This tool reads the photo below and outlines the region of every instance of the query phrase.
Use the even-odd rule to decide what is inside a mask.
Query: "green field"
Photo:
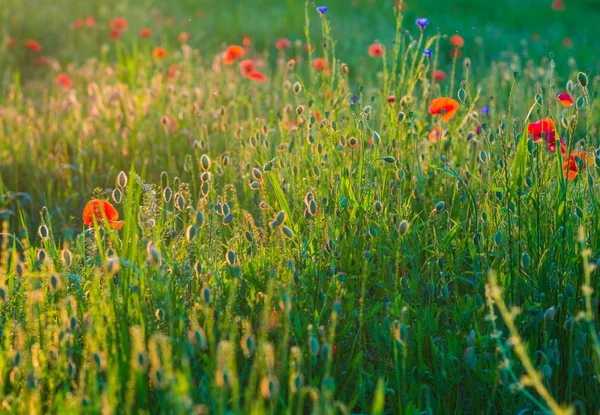
[[[541,1],[409,0],[400,8],[391,0],[337,0],[316,4],[302,0],[171,0],[54,0],[2,0],[0,16],[0,414],[325,414],[600,413],[600,274],[600,106],[600,47],[595,30],[600,18],[598,0]]]

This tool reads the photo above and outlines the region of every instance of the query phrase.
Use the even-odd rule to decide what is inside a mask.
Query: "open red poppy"
[[[275,43],[275,46],[277,50],[286,50],[290,48],[291,46],[291,42],[289,39],[285,38],[280,38],[282,39],[278,39]]]
[[[585,151],[577,152],[570,155],[569,158],[563,161],[563,173],[564,177],[568,180],[574,180],[577,176],[580,170],[586,168],[586,161],[587,155]],[[578,163],[582,163],[579,167]]]
[[[430,104],[429,109],[430,114],[434,115],[438,115],[442,117],[445,123],[452,119],[455,115],[459,107],[459,104],[455,99],[444,97],[434,99]]]
[[[261,82],[266,82],[267,80],[267,78],[261,73],[257,71],[252,71],[245,75],[248,79],[249,79]]]
[[[251,73],[255,71],[255,65],[253,60],[251,59],[247,59],[242,61],[241,61],[238,66],[242,74],[242,75],[246,76]]]
[[[32,52],[37,53],[41,52],[42,48],[40,44],[37,41],[29,39],[30,40],[26,40],[25,44],[26,48]]]
[[[94,227],[94,221],[99,224],[105,223],[109,226],[115,229],[122,229],[124,222],[118,220],[119,214],[112,204],[107,201],[98,199],[93,199],[85,205],[83,213],[83,221],[86,226],[90,227]]]
[[[154,48],[152,53],[152,57],[156,60],[164,59],[166,57],[167,53],[166,49],[162,47],[158,47]]]
[[[149,28],[141,28],[139,32],[139,36],[142,38],[150,38],[152,35],[152,30]]]
[[[238,45],[232,45],[227,48],[223,54],[223,60],[224,64],[229,65],[233,64],[236,60],[244,56],[245,53],[244,48]]]
[[[550,138],[551,136],[555,134],[555,124],[553,120],[549,118],[545,118],[533,123],[528,124],[528,133],[531,135],[534,142],[538,142],[543,139],[542,135],[544,135],[546,139]]]
[[[60,73],[55,79],[55,83],[60,86],[67,89],[72,87],[72,81],[70,77],[66,74],[64,73]]]
[[[568,107],[573,105],[574,103],[573,99],[572,98],[569,93],[564,92],[557,95],[557,97],[560,102],[564,107]]]
[[[122,32],[126,30],[128,26],[126,19],[122,17],[116,17],[109,23],[110,29]]]
[[[369,56],[375,58],[379,58],[383,57],[384,53],[384,49],[382,45],[379,43],[375,43],[371,45],[370,44],[368,51]]]
[[[450,37],[450,44],[455,47],[460,48],[462,48],[464,45],[464,40],[461,35],[455,34]]]

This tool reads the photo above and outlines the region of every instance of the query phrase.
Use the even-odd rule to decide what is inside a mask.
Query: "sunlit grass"
[[[333,11],[321,15],[307,3],[300,26],[292,28],[306,38],[278,49],[251,38],[241,53],[224,57],[225,43],[217,50],[198,47],[182,22],[166,28],[130,19],[120,39],[108,39],[108,18],[82,29],[70,51],[98,48],[92,58],[66,64],[49,56],[42,67],[27,66],[43,53],[9,48],[0,107],[0,216],[2,220],[0,276],[0,404],[6,413],[234,413],[238,414],[363,413],[518,413],[523,411],[595,413],[600,402],[597,279],[600,239],[597,181],[599,176],[597,76],[576,64],[545,59],[539,65],[508,52],[493,62],[478,62],[466,55],[448,59],[449,39],[430,26],[422,30],[394,8],[396,34],[380,40],[381,51],[367,55],[372,38],[350,53],[332,24]],[[107,208],[92,218],[83,209],[91,199],[107,200],[118,210],[118,218]],[[574,105],[564,107],[556,96],[568,92]],[[139,36],[142,27],[153,27],[151,36]],[[265,76],[265,83],[248,76],[255,71]],[[241,59],[254,59],[251,66],[237,67]],[[436,79],[436,70],[445,70],[445,80]]]

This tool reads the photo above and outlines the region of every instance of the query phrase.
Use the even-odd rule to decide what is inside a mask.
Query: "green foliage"
[[[566,36],[574,15],[591,20],[593,3],[569,2],[562,21],[546,24],[556,12],[516,0],[512,20],[495,14],[494,9],[473,1],[409,3],[405,17],[389,3],[383,11],[379,3],[330,1],[328,14],[320,17],[308,2],[260,0],[227,7],[210,2],[51,2],[45,15],[24,2],[9,0],[2,16],[6,36],[40,39],[49,65],[33,66],[34,54],[3,46],[0,67],[5,68],[0,99],[0,404],[5,413],[351,414],[558,412],[576,407],[587,414],[598,411],[600,364],[597,263],[600,258],[598,136],[600,115],[595,96],[600,78],[587,70],[598,50],[584,31],[572,35],[576,47],[537,62],[524,59],[524,52],[538,57],[552,49],[544,43],[511,53],[525,22],[554,42]],[[228,43],[240,43],[243,34],[252,36],[246,55],[268,79],[266,83],[248,80],[235,65],[223,65],[222,53]],[[85,227],[82,212],[89,199],[108,200],[117,208],[123,229],[108,227],[106,213]],[[461,107],[449,121],[428,113],[432,98],[458,97]],[[551,137],[530,135],[529,123],[551,117],[565,152],[553,150]],[[107,39],[107,22],[121,13],[131,25],[118,42]],[[450,60],[447,36],[457,29],[465,36],[463,57]],[[90,15],[97,19],[96,28],[69,29],[73,20]],[[384,58],[369,58],[366,50],[376,37],[385,47]],[[286,51],[275,50],[273,43],[280,35],[301,40]],[[481,41],[465,29],[487,18]],[[568,90],[576,105],[562,108],[555,95]],[[428,16],[433,23],[422,33],[414,24],[414,16]],[[67,73],[74,85],[66,88],[53,83],[58,73]],[[162,60],[151,57],[154,46],[165,46],[168,55]],[[309,57],[325,59],[326,71],[315,70]],[[138,29],[151,26],[153,38],[138,39]],[[496,25],[511,35],[495,42]],[[176,40],[181,31],[191,32],[187,45]],[[442,68],[447,80],[435,81],[434,70]],[[425,47],[434,51],[430,60],[422,54]]]

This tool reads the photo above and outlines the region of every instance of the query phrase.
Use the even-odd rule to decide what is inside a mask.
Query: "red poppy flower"
[[[94,199],[87,203],[83,211],[83,220],[84,224],[91,228],[94,226],[94,219],[99,225],[104,223],[113,228],[120,229],[124,226],[124,222],[118,220],[119,214],[112,204],[107,201],[98,199]]]
[[[370,45],[368,49],[368,53],[370,57],[377,58],[382,58],[384,54],[384,50],[383,46],[379,43],[375,43],[371,45]]]
[[[439,141],[445,137],[445,131],[442,130],[441,127],[437,126],[428,134],[428,138],[430,142],[435,143],[439,142]]]
[[[115,40],[117,40],[121,38],[122,32],[118,30],[114,30],[114,29],[109,32],[109,38]]]
[[[436,70],[434,73],[434,80],[440,82],[445,80],[447,76],[446,75],[444,71],[440,70]]]
[[[445,123],[452,119],[455,115],[459,107],[459,103],[455,100],[451,98],[442,97],[434,99],[430,104],[429,109],[430,114],[435,115],[441,115]]]
[[[262,73],[255,71],[253,71],[244,76],[246,76],[249,79],[261,82],[265,82],[268,80],[267,79]]]
[[[113,30],[122,32],[126,30],[128,26],[127,21],[122,17],[117,17],[112,20],[109,24],[110,28]]]
[[[544,135],[547,140],[551,136],[555,136],[555,124],[553,120],[549,118],[545,118],[536,122],[528,124],[528,132],[532,137],[533,141],[537,143],[543,139],[542,134]]]
[[[322,58],[317,58],[313,60],[313,64],[314,68],[318,71],[324,71],[326,68],[326,63],[324,59]]]
[[[152,53],[152,57],[156,60],[160,60],[165,58],[167,54],[167,52],[165,48],[161,47],[157,47],[153,49]]]
[[[242,74],[242,75],[246,76],[251,73],[255,71],[255,65],[253,60],[251,59],[247,59],[242,61],[241,61],[238,66]]]
[[[392,104],[396,102],[396,97],[393,95],[389,95],[387,98],[387,102],[390,104]]]
[[[75,29],[79,29],[82,28],[84,24],[83,20],[79,19],[78,19],[74,21],[72,26],[74,30]]]
[[[568,180],[574,180],[577,176],[580,170],[584,169],[586,166],[586,151],[572,153],[569,158],[563,161],[563,173],[564,177]],[[580,163],[580,166],[577,164]]]
[[[563,46],[568,49],[572,48],[573,46],[573,42],[571,38],[570,37],[566,37],[564,38],[563,39]]]
[[[240,46],[236,45],[232,45],[227,48],[223,54],[223,60],[226,65],[230,65],[232,64],[238,59],[244,56],[245,52],[243,48]]]
[[[450,44],[455,47],[460,48],[462,48],[464,45],[464,40],[461,35],[455,34],[450,37]]]
[[[149,28],[141,28],[139,32],[139,36],[142,38],[150,38],[152,35],[152,30]]]
[[[90,27],[94,27],[96,24],[94,17],[88,16],[85,20],[87,26]]]
[[[12,37],[8,37],[6,40],[6,44],[8,48],[12,48],[16,45],[16,41]]]
[[[167,73],[168,78],[172,79],[178,77],[180,74],[180,72],[177,66],[172,64]]]
[[[289,39],[285,38],[280,38],[282,39],[278,39],[275,43],[275,46],[277,50],[286,50],[290,48],[291,46],[291,42]]]
[[[242,39],[242,43],[244,47],[249,48],[252,44],[251,39],[247,36],[246,36]]]
[[[563,0],[554,0],[551,6],[554,11],[562,11],[565,9],[565,5]]]
[[[64,73],[60,73],[55,79],[55,83],[60,86],[67,89],[72,87],[72,81],[70,77],[66,74]]]
[[[25,45],[27,49],[35,53],[37,53],[41,52],[42,48],[40,44],[37,41],[29,39],[30,40],[26,40]]]
[[[178,34],[178,39],[181,44],[187,44],[190,38],[190,36],[189,32],[182,32]]]
[[[557,97],[560,102],[564,107],[568,107],[573,105],[574,103],[573,99],[572,98],[569,93],[564,92],[557,95]]]

